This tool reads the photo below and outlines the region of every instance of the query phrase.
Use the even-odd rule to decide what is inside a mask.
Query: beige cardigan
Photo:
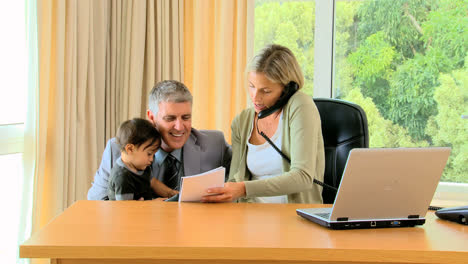
[[[231,125],[232,133],[232,158],[229,177],[229,181],[238,182],[245,181],[246,197],[238,199],[239,202],[253,202],[252,197],[287,195],[289,203],[322,203],[322,187],[313,183],[313,178],[323,181],[325,164],[324,147],[319,113],[311,97],[298,90],[290,99],[283,109],[282,152],[291,159],[291,165],[283,158],[283,174],[269,179],[249,181],[250,173],[247,168],[246,161],[248,136],[252,129],[255,116],[255,112],[253,108],[246,109],[236,116]]]

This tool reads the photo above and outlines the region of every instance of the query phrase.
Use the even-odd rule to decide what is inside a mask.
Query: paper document
[[[181,188],[179,198],[179,202],[197,202],[201,200],[202,196],[209,195],[205,192],[207,188],[218,187],[223,187],[225,178],[225,167],[218,167],[218,168],[196,175],[190,176],[186,176],[181,178]]]

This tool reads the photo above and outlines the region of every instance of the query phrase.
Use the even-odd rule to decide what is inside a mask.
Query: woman
[[[249,87],[249,94],[254,107],[246,109],[236,116],[232,123],[232,144],[233,152],[230,170],[229,180],[224,187],[206,189],[212,195],[203,197],[202,202],[228,202],[232,201],[247,202],[292,203],[322,203],[321,187],[313,183],[314,178],[323,181],[325,163],[324,154],[324,148],[319,113],[311,97],[300,91],[303,86],[304,78],[298,63],[293,54],[288,48],[277,45],[270,45],[263,49],[259,54],[254,57],[247,70],[247,76]],[[292,81],[298,85],[299,90],[292,95],[286,104],[264,118],[258,119],[258,115],[261,111],[274,108],[275,103],[290,90],[284,87]],[[266,140],[261,134],[262,131],[285,155],[284,159]]]

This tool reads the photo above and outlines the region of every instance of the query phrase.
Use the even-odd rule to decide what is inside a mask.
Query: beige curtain
[[[38,0],[39,86],[37,120],[37,142],[33,214],[33,232],[40,228],[75,201],[81,199],[85,199],[101,157],[106,141],[114,135],[119,124],[124,120],[135,117],[144,117],[147,104],[147,95],[155,82],[165,79],[182,80],[182,31],[183,2],[179,1],[163,0],[154,1],[130,0]]]
[[[244,70],[250,54],[252,40],[247,37],[253,38],[253,7],[254,1],[242,0],[228,1],[202,0],[196,1],[184,0],[184,61],[184,82],[191,90],[194,96],[193,115],[193,126],[197,128],[222,130],[230,142],[230,125],[232,120],[247,104],[246,86]]]

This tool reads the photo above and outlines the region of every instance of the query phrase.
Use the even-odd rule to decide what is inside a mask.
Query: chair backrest
[[[345,101],[337,99],[319,98],[313,98],[320,114],[325,150],[325,166],[324,183],[338,188],[350,150],[354,148],[369,148],[369,139],[367,118],[363,109],[358,105]],[[336,191],[324,187],[322,194],[324,203],[332,204],[335,201]]]

